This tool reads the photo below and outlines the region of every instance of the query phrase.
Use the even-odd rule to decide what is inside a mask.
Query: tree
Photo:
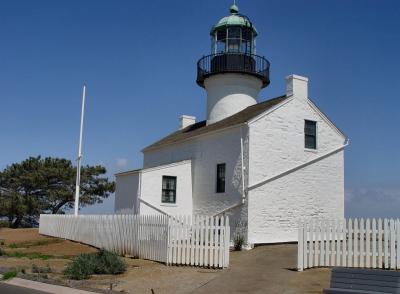
[[[74,196],[75,190],[76,168],[72,164],[70,160],[50,157],[43,158],[39,157],[31,157],[19,163],[15,163],[5,168],[0,174],[0,217],[7,217],[11,227],[18,227],[22,225],[31,225],[36,224],[40,213],[53,213],[51,214],[63,213],[67,210],[73,207],[75,198]],[[81,168],[81,184],[80,207],[97,203],[102,203],[104,199],[114,192],[115,186],[114,182],[110,182],[104,175],[106,171],[105,167],[99,165],[95,166],[86,165]]]

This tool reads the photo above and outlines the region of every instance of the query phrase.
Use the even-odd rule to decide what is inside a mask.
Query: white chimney
[[[196,117],[193,116],[183,115],[179,117],[179,129],[183,129],[195,123],[196,123]]]
[[[288,96],[292,96],[292,94],[295,98],[308,99],[308,78],[306,77],[295,75],[293,74],[286,77],[286,95]]]

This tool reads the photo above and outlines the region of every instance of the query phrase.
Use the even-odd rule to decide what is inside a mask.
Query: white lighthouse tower
[[[263,57],[256,55],[256,40],[257,32],[248,17],[240,14],[237,6],[233,4],[230,8],[230,15],[222,18],[217,24],[213,26],[210,32],[212,45],[210,55],[202,57],[198,62],[197,67],[197,83],[207,91],[207,124],[211,124],[234,114],[252,105],[257,103],[257,97],[261,89],[265,87],[270,83],[269,76],[269,62]]]

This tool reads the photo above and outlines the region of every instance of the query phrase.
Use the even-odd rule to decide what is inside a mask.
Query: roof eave
[[[248,124],[248,121],[244,122],[236,124],[223,128],[196,135],[191,137],[174,142],[166,143],[162,145],[158,146],[151,147],[151,145],[142,149],[141,152],[144,153],[148,151],[151,151],[164,148],[164,147],[173,145],[192,140],[193,139],[221,132],[239,127]]]

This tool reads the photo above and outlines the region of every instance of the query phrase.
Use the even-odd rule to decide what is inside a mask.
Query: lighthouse
[[[143,168],[122,172],[116,175],[115,211],[119,213],[130,211],[144,215],[158,214],[171,215],[207,216],[206,226],[212,216],[229,216],[231,242],[233,236],[243,236],[247,248],[251,248],[253,244],[294,242],[298,241],[298,219],[310,217],[325,219],[344,219],[344,150],[348,143],[347,138],[335,125],[308,97],[308,78],[293,74],[286,76],[286,87],[278,97],[264,97],[257,102],[260,91],[270,84],[269,72],[270,63],[256,51],[256,40],[258,32],[248,17],[239,13],[238,6],[232,5],[228,16],[222,18],[210,29],[211,52],[197,61],[197,84],[206,90],[207,98],[207,117],[197,122],[195,117],[184,115],[180,117],[179,129],[173,131],[143,149]]]
[[[212,28],[210,32],[211,40],[211,54],[200,58],[197,64],[197,84],[205,89],[207,93],[207,124],[212,124],[241,111],[246,108],[257,103],[257,98],[261,89],[268,86],[270,82],[269,77],[269,69],[270,65],[269,61],[265,58],[256,54],[256,44],[257,30],[248,17],[239,13],[239,9],[236,5],[232,5],[229,10],[230,15],[222,18]]]

